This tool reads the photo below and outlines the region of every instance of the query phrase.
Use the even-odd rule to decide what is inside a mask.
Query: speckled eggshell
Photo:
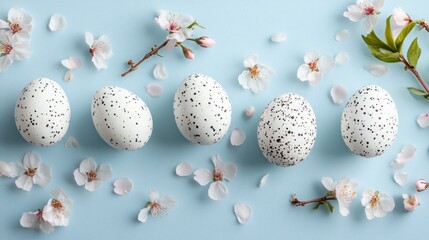
[[[132,151],[142,147],[147,143],[151,136],[153,127],[153,123],[151,113],[146,104],[136,95],[128,90],[117,87],[108,86],[98,90],[93,98],[92,105],[92,120],[97,131],[103,140],[112,147],[118,149]]]
[[[351,151],[357,154],[368,158],[378,156],[384,153],[394,141],[397,134],[398,126],[398,113],[395,103],[387,91],[376,85],[370,85],[362,88],[355,93],[350,99],[343,112],[341,122],[341,131],[344,142]]]
[[[68,99],[64,91],[58,83],[47,78],[40,78],[30,82],[29,84],[25,86],[18,98],[15,110],[15,120],[17,128],[20,133],[26,141],[37,146],[50,146],[60,141],[66,133],[68,129],[71,115],[70,106]]]
[[[314,112],[311,106],[305,98],[294,93],[286,93],[276,98],[268,104],[261,117],[258,125],[257,132],[258,144],[263,154],[267,160],[279,166],[285,167],[292,166],[302,161],[307,157],[315,143],[317,132],[317,124]]]
[[[231,116],[232,112],[231,105],[227,94],[221,85],[209,76],[201,74],[195,74],[185,78],[176,91],[173,105],[176,124],[182,135],[191,142],[204,145],[214,144],[220,140],[227,132],[231,122]]]

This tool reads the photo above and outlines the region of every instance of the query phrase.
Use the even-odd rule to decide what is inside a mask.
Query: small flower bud
[[[188,59],[193,60],[194,58],[194,54],[192,50],[188,48],[184,47],[182,47],[183,55]]]
[[[212,47],[217,43],[212,39],[211,39],[206,36],[203,36],[197,39],[197,44],[201,46],[202,47],[208,48]]]
[[[421,192],[425,190],[429,187],[429,183],[423,180],[424,179],[419,179],[416,183],[416,190],[419,192]]]

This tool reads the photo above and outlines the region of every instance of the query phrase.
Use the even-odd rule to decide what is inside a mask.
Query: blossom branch
[[[405,66],[406,70],[410,70],[417,79],[422,86],[425,90],[428,95],[429,93],[429,89],[426,84],[425,84],[423,79],[421,77],[419,73],[416,69],[416,68],[411,65],[405,58],[402,54],[398,56],[400,60]]]
[[[128,63],[128,64],[130,67],[130,69],[120,75],[123,77],[124,77],[133,71],[135,71],[138,67],[139,65],[152,56],[158,54],[158,51],[165,47],[168,44],[169,40],[164,41],[161,45],[153,47],[140,61],[135,64],[134,63],[131,59]]]
[[[291,204],[295,206],[304,206],[310,203],[318,203],[318,205],[322,205],[326,203],[327,201],[332,200],[337,200],[337,199],[331,192],[329,193],[323,197],[317,198],[310,200],[306,201],[302,201],[298,200],[295,194],[293,194],[290,200]]]

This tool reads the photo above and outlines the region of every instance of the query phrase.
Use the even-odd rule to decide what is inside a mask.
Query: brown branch
[[[330,200],[337,200],[335,196],[332,196],[328,194],[326,196],[310,200],[306,201],[299,201],[296,197],[296,195],[293,195],[290,201],[291,201],[291,204],[297,206],[304,206],[310,203],[316,203],[323,204]]]
[[[135,64],[134,64],[132,60],[131,60],[127,63],[130,65],[130,69],[120,75],[123,77],[124,77],[130,73],[134,71],[138,68],[139,65],[152,56],[157,54],[159,50],[166,46],[169,40],[167,40],[164,42],[159,46],[152,48],[152,50],[145,55],[140,61]]]
[[[405,64],[406,69],[410,70],[414,75],[425,90],[428,95],[429,93],[429,89],[422,78],[421,77],[419,73],[414,66],[411,66],[409,62],[405,59],[405,57],[401,54],[399,57],[400,61]]]

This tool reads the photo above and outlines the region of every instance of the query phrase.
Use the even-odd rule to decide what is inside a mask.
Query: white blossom
[[[138,220],[144,223],[148,220],[147,219],[149,213],[153,216],[157,216],[163,213],[166,214],[168,210],[174,207],[176,202],[174,198],[169,196],[165,196],[161,198],[156,190],[150,190],[149,196],[150,200],[146,205],[146,207],[141,210],[138,215]]]
[[[297,73],[297,78],[302,81],[308,81],[310,85],[314,85],[318,83],[328,71],[330,71],[334,65],[334,61],[333,57],[329,56],[321,56],[315,51],[310,51],[305,54],[304,59],[304,63],[298,68]]]
[[[79,186],[85,185],[85,189],[89,191],[95,191],[100,185],[101,187],[102,182],[108,179],[112,176],[112,170],[109,164],[101,164],[98,168],[97,164],[93,158],[88,158],[83,160],[80,164],[79,168],[75,169],[73,174],[76,182]]]
[[[238,77],[239,84],[245,89],[250,89],[254,93],[259,93],[267,88],[268,83],[268,79],[275,73],[269,66],[262,64],[258,64],[258,55],[254,54],[244,60],[243,64],[246,69]]]
[[[322,179],[322,183],[327,190],[334,193],[339,205],[339,211],[342,216],[347,216],[349,213],[349,206],[352,201],[356,196],[356,192],[355,190],[357,186],[357,183],[351,181],[347,178],[342,178],[339,182],[335,182],[329,177],[323,177]]]
[[[164,10],[160,10],[159,17],[155,18],[155,22],[162,28],[160,29],[167,30],[169,34],[166,39],[173,40],[170,42],[182,42],[191,37],[193,32],[191,28],[188,28],[196,21],[192,16],[184,15],[178,13],[174,13]]]
[[[35,212],[25,212],[21,217],[20,221],[20,225],[25,228],[33,228],[40,229],[42,232],[47,233],[54,231],[54,227],[50,223],[43,219],[43,213],[42,209],[39,209]]]
[[[343,16],[349,19],[354,22],[358,22],[364,19],[364,29],[367,34],[372,31],[376,24],[378,19],[378,15],[381,13],[381,9],[385,0],[357,0],[355,5],[348,6],[347,11],[343,12]]]
[[[26,59],[30,57],[32,52],[28,44],[28,42],[22,41],[15,35],[14,35],[9,31],[0,31],[0,72],[6,70],[14,61]]]
[[[109,40],[107,36],[103,35],[99,38],[96,40],[94,40],[93,34],[89,32],[85,32],[85,40],[87,44],[90,48],[89,51],[92,57],[92,61],[95,66],[97,70],[106,69],[108,68],[106,61],[107,60],[113,56],[113,53],[111,49],[111,45]]]
[[[30,191],[34,184],[42,186],[46,185],[50,182],[51,178],[51,170],[50,166],[46,164],[41,162],[41,158],[39,154],[33,151],[25,154],[24,158],[22,163],[13,163],[13,167],[17,178],[15,182],[16,186],[26,191]]]
[[[28,42],[30,38],[29,32],[31,31],[32,27],[32,18],[24,9],[20,8],[13,8],[9,9],[7,21],[1,20],[0,18],[0,29],[5,29],[10,31],[7,31],[14,35],[14,37],[20,41],[24,42]]]
[[[363,207],[364,206],[367,219],[370,220],[377,218],[383,217],[387,214],[386,213],[390,212],[394,209],[395,205],[393,198],[389,195],[385,193],[380,193],[379,191],[371,190],[373,189],[369,189],[362,193],[361,203]]]
[[[71,213],[71,207],[73,203],[71,199],[69,199],[67,195],[61,189],[57,188],[52,193],[52,198],[48,200],[47,205],[43,209],[43,219],[48,222],[53,226],[66,226],[68,225]]]

